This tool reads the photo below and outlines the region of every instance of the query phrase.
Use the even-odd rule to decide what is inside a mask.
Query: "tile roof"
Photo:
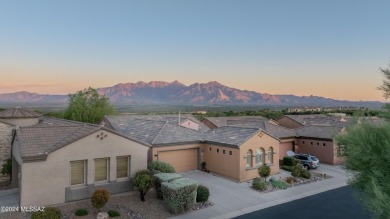
[[[206,135],[206,142],[213,143],[229,145],[234,147],[238,147],[244,143],[250,138],[261,131],[261,129],[255,128],[242,127],[230,126],[225,126],[218,128],[210,132]]]
[[[50,118],[42,118],[37,125],[26,127],[22,127],[16,130],[16,139],[19,143],[20,147],[21,156],[24,161],[45,160],[48,155],[53,152],[72,143],[98,131],[104,130],[147,146],[151,145],[135,138],[132,138],[121,133],[98,125],[60,119]]]
[[[329,139],[333,139],[333,137],[343,129],[343,127],[331,126],[330,126],[309,125],[296,129],[297,136],[302,137],[318,138]]]
[[[176,123],[171,123],[168,121],[160,121],[156,119],[161,119],[161,117],[153,117],[153,120],[145,119],[150,117],[134,116],[106,116],[105,119],[111,124],[109,124],[113,129],[122,133],[126,135],[146,142],[154,146],[162,145],[167,144],[174,144],[194,142],[199,142],[203,140],[204,136],[204,132],[197,131],[177,125]]]
[[[286,115],[286,118],[287,117],[294,120],[294,121],[298,122],[303,125],[315,125],[332,126],[343,127],[348,125],[352,123],[352,117],[348,116],[335,116],[320,114],[312,114],[310,115]]]
[[[104,117],[108,119],[110,123],[125,124],[129,122],[130,121],[137,119],[149,120],[160,121],[168,122],[172,124],[177,124],[179,123],[179,119],[178,115],[170,114],[166,114],[162,115],[108,115]],[[199,124],[199,131],[206,132],[210,130],[210,129],[198,120],[191,114],[181,114],[180,117],[180,121],[183,122],[187,119]]]
[[[205,118],[216,126],[219,127],[230,125],[234,125],[236,123],[245,123],[243,122],[254,123],[260,121],[265,121],[270,120],[266,118],[261,116],[238,116],[236,117],[207,117]]]
[[[38,113],[28,109],[20,107],[17,107],[3,111],[0,112],[0,118],[6,119],[7,118],[38,118],[42,116],[42,115]]]

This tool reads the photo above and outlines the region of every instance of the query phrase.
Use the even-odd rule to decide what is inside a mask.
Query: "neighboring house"
[[[260,116],[238,116],[234,117],[205,117],[202,121],[202,123],[211,129],[214,129],[220,127],[231,125],[235,125],[236,122],[243,123],[245,122],[250,123],[257,123],[265,121],[272,123],[277,125],[277,122],[271,119],[268,119],[264,117]]]
[[[201,128],[197,131],[189,127],[185,127],[179,124],[177,119],[167,119],[163,116],[144,116],[120,115],[118,116],[105,116],[101,123],[102,124],[124,134],[146,142],[152,146],[149,152],[149,160],[157,160],[169,163],[173,165],[177,172],[183,172],[200,169],[200,162],[206,162],[208,170],[236,181],[245,181],[258,176],[257,168],[262,163],[269,164],[273,174],[279,172],[279,163],[273,160],[277,161],[277,153],[279,149],[279,140],[263,130],[257,128],[235,127],[222,127],[215,130],[211,131],[201,123],[195,119],[190,120],[198,124]],[[258,160],[254,160],[257,154]],[[183,115],[184,118],[189,115]]]
[[[42,115],[31,110],[19,107],[9,109],[0,112],[0,168],[6,160],[11,158],[11,151],[12,137],[14,128],[34,125],[38,123],[39,119]]]
[[[353,120],[352,117],[346,116],[336,116],[320,114],[316,114],[312,115],[286,115],[277,120],[278,124],[285,127],[293,129],[302,127],[306,125],[313,125],[332,126],[343,127],[347,126],[352,123]]]
[[[20,188],[20,206],[44,206],[82,199],[89,198],[96,188],[105,188],[111,193],[125,192],[133,189],[130,179],[138,170],[146,169],[147,163],[147,155],[150,145],[107,128],[90,124],[47,118],[42,118],[38,124],[34,126],[18,128],[14,136],[12,149],[13,163],[13,176],[12,186]]]

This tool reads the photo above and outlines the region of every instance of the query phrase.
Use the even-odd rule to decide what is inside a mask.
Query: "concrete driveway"
[[[11,190],[6,190],[0,191],[0,207],[18,207],[19,205],[19,189],[9,189]],[[0,213],[2,213],[5,211],[1,210]]]
[[[251,189],[249,183],[238,183],[207,173],[200,171],[195,171],[182,174],[184,177],[193,179],[209,188],[211,194],[209,200],[215,205],[204,209],[191,212],[187,214],[176,217],[174,218],[230,218],[259,210],[272,206],[284,203],[312,195],[347,185],[347,180],[348,176],[345,170],[340,166],[323,165],[317,170],[312,171],[326,173],[334,178],[290,188],[286,190],[281,190],[269,193],[260,193]],[[281,175],[276,175],[276,179],[280,176],[289,175],[289,173],[281,169]]]

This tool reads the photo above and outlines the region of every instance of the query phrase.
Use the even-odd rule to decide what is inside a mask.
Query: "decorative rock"
[[[107,212],[100,212],[98,213],[96,218],[99,219],[109,219],[109,216]]]

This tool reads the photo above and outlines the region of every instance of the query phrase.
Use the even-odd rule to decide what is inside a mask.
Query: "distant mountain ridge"
[[[136,83],[122,83],[109,87],[97,88],[98,92],[107,96],[114,105],[126,105],[133,104],[137,105],[154,104],[176,104],[189,105],[193,104],[202,105],[252,105],[275,106],[318,106],[325,107],[348,106],[356,106],[374,108],[380,108],[384,103],[377,101],[356,101],[338,100],[315,96],[276,95],[232,88],[213,81],[206,83],[195,83],[187,86],[177,81],[169,82],[158,81],[144,82],[141,81]],[[61,104],[65,105],[67,100],[67,95],[60,95],[40,94],[23,91],[14,93],[0,94],[0,104],[5,103],[18,103],[51,104]]]

